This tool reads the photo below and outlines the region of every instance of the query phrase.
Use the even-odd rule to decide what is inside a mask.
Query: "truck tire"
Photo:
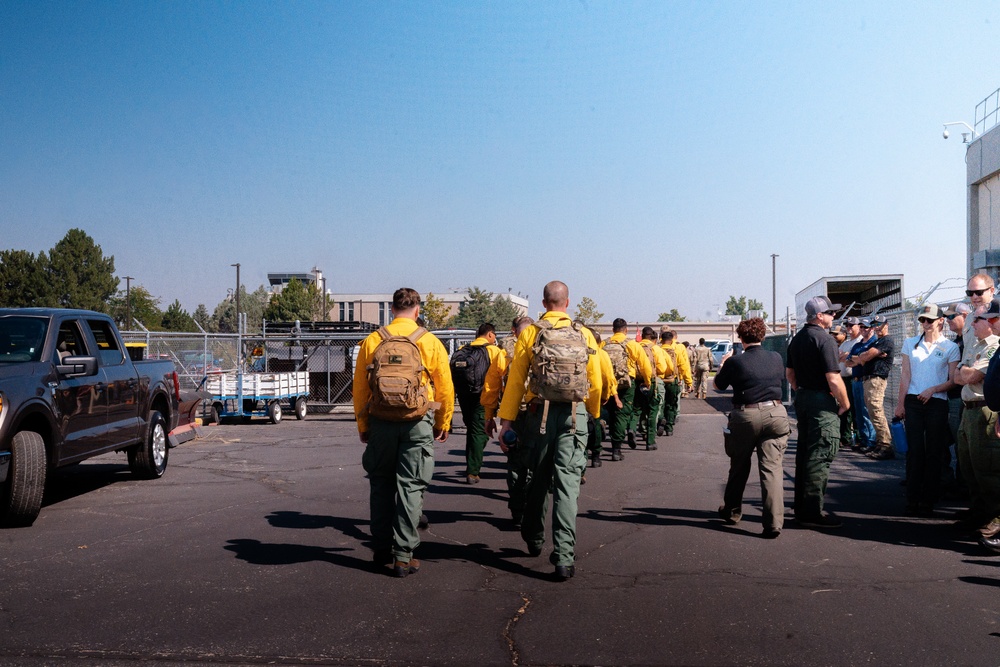
[[[267,410],[268,417],[272,424],[278,424],[282,418],[282,410],[279,401],[276,400],[269,403]]]
[[[44,493],[47,471],[47,460],[44,440],[40,434],[32,431],[21,431],[14,435],[11,442],[11,458],[7,481],[0,488],[0,525],[8,527],[31,526],[39,514]]]
[[[307,410],[307,406],[305,397],[298,397],[294,402],[294,413],[297,420],[302,420],[306,418]]]
[[[222,403],[214,403],[211,407],[211,423],[220,424],[221,420],[220,414],[222,411]]]
[[[129,466],[132,473],[140,479],[156,479],[162,476],[167,466],[168,458],[166,423],[160,412],[154,410],[150,412],[147,436],[145,442],[129,449],[127,453]]]

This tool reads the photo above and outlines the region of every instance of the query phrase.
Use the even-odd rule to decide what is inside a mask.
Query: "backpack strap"
[[[407,337],[412,341],[410,342],[416,343],[424,334],[428,333],[427,329],[423,327],[419,327]],[[379,331],[381,332],[385,327],[381,327]]]

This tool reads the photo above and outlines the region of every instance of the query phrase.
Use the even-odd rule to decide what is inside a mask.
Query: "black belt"
[[[967,401],[963,400],[963,404],[966,408],[973,409],[985,407],[987,406],[986,400],[981,400]]]
[[[734,406],[734,409],[737,410],[758,409],[776,406],[781,405],[781,402],[777,400],[771,400],[758,403]]]

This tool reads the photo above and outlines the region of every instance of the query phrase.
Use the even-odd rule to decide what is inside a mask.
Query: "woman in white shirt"
[[[907,477],[907,497],[906,514],[912,516],[932,516],[934,503],[938,500],[944,448],[948,445],[950,436],[947,391],[954,386],[951,380],[960,358],[958,345],[943,336],[943,312],[934,303],[925,306],[918,316],[922,331],[920,335],[906,339],[902,347],[902,370],[899,393],[895,415],[899,418],[905,418],[905,429],[908,446],[906,463]]]

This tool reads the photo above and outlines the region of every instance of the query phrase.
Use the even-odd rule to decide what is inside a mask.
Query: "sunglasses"
[[[922,317],[917,320],[922,324],[932,323],[936,321],[935,319],[934,319]]]
[[[828,310],[823,312],[823,314],[831,316],[837,315],[836,314],[837,311],[831,310]]]
[[[958,315],[959,314],[951,314],[945,316],[947,320],[951,321],[955,319]]]
[[[984,316],[980,315],[975,319],[982,321],[986,321],[992,324],[994,322],[1000,319],[1000,316]]]
[[[967,297],[980,296],[987,292],[990,288],[985,288],[978,290],[966,290],[965,293]]]

